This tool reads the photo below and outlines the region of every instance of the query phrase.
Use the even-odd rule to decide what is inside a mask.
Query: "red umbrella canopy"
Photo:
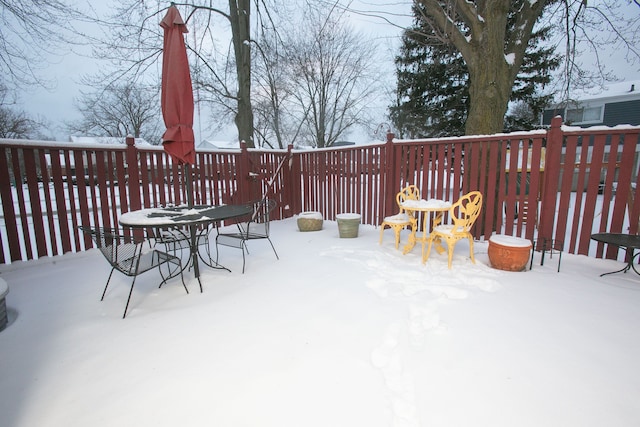
[[[160,24],[164,31],[161,107],[166,129],[162,138],[164,150],[179,164],[193,164],[195,160],[195,152],[193,126],[194,104],[192,84],[183,33],[189,32],[176,6],[171,6]]]

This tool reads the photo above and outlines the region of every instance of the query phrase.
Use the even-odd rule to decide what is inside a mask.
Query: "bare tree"
[[[103,89],[94,82],[95,91],[89,92],[81,92],[81,96],[76,101],[76,105],[83,118],[67,125],[69,131],[76,132],[90,136],[123,137],[129,135],[136,137],[141,137],[153,144],[159,144],[161,133],[161,118],[159,94],[159,85],[143,85],[132,82],[110,85]]]
[[[25,112],[23,111],[16,111],[4,106],[0,106],[0,138],[21,139],[28,139],[36,137],[42,125]]]
[[[505,118],[505,128],[504,130],[508,132],[535,129],[541,127],[540,122],[540,116],[534,112],[531,106],[525,101],[520,100],[516,102],[510,107],[510,111]]]
[[[330,9],[309,7],[306,12],[303,23],[287,34],[284,42],[286,65],[290,70],[287,85],[294,108],[300,114],[299,119],[313,139],[313,144],[317,147],[326,147],[331,146],[352,127],[362,121],[368,104],[377,87],[373,74],[375,53],[374,45],[360,34],[356,32],[343,21],[341,12],[335,8]]]
[[[13,108],[16,103],[15,99],[11,94],[9,90],[4,84],[0,83],[0,138],[23,139],[38,137],[43,124],[24,111]]]
[[[251,43],[250,33],[251,11],[251,0],[229,0],[226,8],[213,6],[215,2],[202,0],[185,3],[173,3],[180,8],[189,30],[186,40],[187,48],[192,52],[191,64],[193,71],[192,79],[197,93],[196,100],[221,105],[225,115],[233,115],[240,139],[246,141],[249,146],[253,146],[253,116],[251,104]],[[108,36],[94,53],[101,59],[109,60],[118,66],[109,81],[114,82],[128,75],[140,76],[148,72],[160,59],[162,44],[162,35],[159,24],[168,6],[167,2],[156,1],[144,2],[129,0],[119,4],[105,26]],[[219,54],[225,38],[229,43],[225,54]],[[230,34],[230,38],[226,39],[226,34]]]
[[[556,97],[559,102],[571,102],[573,90],[602,86],[608,81],[616,79],[615,72],[609,65],[604,53],[614,50],[623,53],[628,65],[640,69],[640,4],[639,0],[606,0],[595,2],[568,0],[549,2],[543,16],[544,22],[555,25],[558,39],[553,42],[564,51],[564,68],[556,86]],[[593,58],[591,67],[587,68],[584,62],[586,56]]]
[[[296,145],[299,139],[309,135],[304,131],[304,123],[308,116],[309,109],[300,108],[294,103],[292,83],[291,78],[292,70],[288,61],[286,43],[280,39],[275,29],[265,29],[256,44],[253,72],[253,106],[255,114],[255,129],[258,145],[285,149],[289,144]]]
[[[74,27],[80,20],[84,19],[82,14],[75,9],[75,3],[62,0],[44,0],[34,1],[12,0],[0,0],[0,72],[5,85],[14,87],[38,84],[46,86],[50,83],[43,74],[48,64],[48,59],[53,55],[59,55],[68,51],[73,44],[81,43],[80,39],[76,37],[79,33]]]

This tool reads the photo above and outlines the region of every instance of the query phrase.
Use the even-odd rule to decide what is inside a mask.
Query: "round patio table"
[[[424,245],[427,240],[431,230],[442,222],[443,214],[449,210],[452,206],[451,202],[437,199],[432,199],[426,200],[407,200],[400,205],[409,215],[412,230],[408,237],[408,241],[403,250],[403,254],[409,253],[414,247],[419,240],[422,243],[424,252]],[[423,214],[423,228],[421,237],[417,237],[418,219],[418,214]],[[436,242],[436,249],[438,253],[443,253],[444,249],[438,239]],[[428,215],[434,214],[432,221],[429,221]]]
[[[207,225],[228,219],[240,217],[251,214],[253,210],[253,203],[234,205],[203,205],[190,207],[184,206],[175,207],[147,208],[122,214],[119,220],[120,225],[132,228],[172,228],[184,233],[178,228],[188,226],[191,235],[184,238],[189,242],[190,254],[190,262],[193,267],[195,276],[199,282],[201,293],[203,289],[199,272],[198,256],[202,259],[205,264],[213,268],[228,269],[216,263],[209,263],[203,259],[198,250],[198,243],[199,237],[196,232],[196,227],[200,225]],[[201,233],[208,232],[206,227]]]

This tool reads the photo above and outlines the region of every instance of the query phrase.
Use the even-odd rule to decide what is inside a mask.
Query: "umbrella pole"
[[[192,177],[191,173],[192,173],[191,165],[187,163],[184,166],[183,174],[184,172],[185,179],[187,202],[189,208],[192,208],[194,205],[194,199],[193,190]]]
[[[194,270],[194,274],[199,283],[201,294],[203,289],[200,277],[198,259],[198,248],[196,230],[196,225],[190,225],[191,251],[191,256]],[[184,172],[187,195],[187,203],[189,208],[194,207],[194,200],[192,179],[191,172],[192,172],[190,164],[185,164],[183,172]]]

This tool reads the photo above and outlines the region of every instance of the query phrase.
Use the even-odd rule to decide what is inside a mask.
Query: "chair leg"
[[[109,275],[107,282],[103,291],[103,293],[101,297],[101,301],[103,301],[104,298],[109,284],[110,280],[115,269],[115,267],[113,267]]]
[[[380,235],[379,244],[382,244],[383,240],[384,232],[387,226],[391,229],[392,229],[394,233],[395,243],[395,248],[397,249],[399,248],[401,233],[402,231],[407,225],[386,224],[382,224],[380,230]]]
[[[245,250],[246,244],[243,240],[241,250],[242,250],[243,262],[242,274],[244,274],[245,270]],[[248,249],[247,252],[248,254]]]
[[[171,271],[171,267],[169,266],[170,262],[166,262],[167,266],[168,275],[166,278],[162,272],[162,265],[158,266],[160,274],[163,279],[159,286],[159,288],[170,279],[180,274],[181,280],[187,294],[189,293],[188,289],[184,281],[183,270],[181,262],[177,265],[174,272]]]
[[[448,269],[451,269],[452,265],[452,261],[455,244],[454,244],[451,242],[447,241],[448,251]]]
[[[424,245],[425,243],[423,241],[422,250],[423,255],[422,258],[423,258],[422,261],[424,265],[428,259],[430,255],[431,250],[433,241],[433,238],[429,238],[428,241],[428,247],[427,252],[425,257],[424,250]]]
[[[274,252],[274,255],[275,253],[277,259],[279,260],[279,257],[272,242],[268,236],[267,239],[269,242]]]
[[[181,258],[174,256],[175,262],[171,261],[171,258],[168,257],[170,254],[163,255],[158,252],[157,255],[159,261],[161,260],[161,257],[167,256],[166,260],[164,262],[159,262],[158,266],[158,269],[163,280],[159,285],[160,289],[164,283],[180,274],[181,275],[184,270]],[[166,264],[167,272],[167,276],[164,275],[162,268],[163,264]],[[175,267],[172,270],[172,265]]]
[[[474,250],[473,245],[473,239],[472,237],[468,237],[469,242],[470,254],[470,258],[472,262],[473,263],[475,264]]]
[[[132,294],[136,278],[136,276],[134,276],[128,297],[125,308],[123,316],[123,320],[125,318],[127,313],[128,307]]]

